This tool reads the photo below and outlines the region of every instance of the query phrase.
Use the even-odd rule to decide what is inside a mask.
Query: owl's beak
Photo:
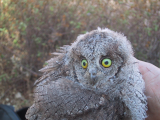
[[[95,84],[97,81],[97,71],[96,70],[92,70],[90,71],[89,72],[91,81],[90,82],[91,84]]]
[[[90,77],[92,80],[96,79],[96,75],[92,73],[91,72]]]

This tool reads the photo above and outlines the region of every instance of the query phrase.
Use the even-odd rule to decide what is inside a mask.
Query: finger
[[[138,66],[141,73],[143,75],[149,72],[155,76],[159,75],[160,73],[160,68],[157,67],[152,64],[138,60],[137,63],[138,61]]]

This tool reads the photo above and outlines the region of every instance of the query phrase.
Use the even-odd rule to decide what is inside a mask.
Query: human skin
[[[146,120],[160,120],[160,68],[157,67],[149,63],[138,60],[137,59],[139,69],[145,82],[145,93],[147,97],[148,106],[148,110],[147,112],[148,118],[147,116]]]

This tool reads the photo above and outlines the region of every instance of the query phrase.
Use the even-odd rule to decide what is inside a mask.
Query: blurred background
[[[69,44],[74,41],[79,34],[83,34],[98,27],[107,28],[124,34],[131,42],[135,51],[135,55],[138,59],[149,62],[159,67],[160,67],[160,0],[0,0],[0,103],[14,106],[16,110],[26,106],[30,106],[33,102],[33,82],[43,74],[37,71],[46,65],[45,61],[53,57],[51,54],[62,45]]]

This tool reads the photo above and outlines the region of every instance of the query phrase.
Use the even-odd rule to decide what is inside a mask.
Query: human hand
[[[148,118],[147,116],[146,120],[160,120],[160,68],[157,67],[149,63],[138,60],[137,59],[139,69],[145,82],[145,93],[147,97],[148,106],[148,110],[147,112]]]

